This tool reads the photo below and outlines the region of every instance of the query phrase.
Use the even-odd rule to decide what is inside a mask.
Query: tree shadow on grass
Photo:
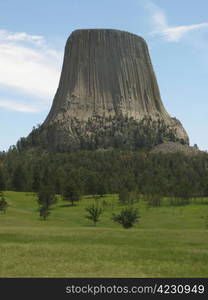
[[[94,225],[94,224],[85,224],[81,226],[86,227],[91,227],[96,228],[99,227]]]
[[[76,207],[78,205],[74,204],[73,205],[71,204],[66,204],[58,206],[62,208],[67,207]]]

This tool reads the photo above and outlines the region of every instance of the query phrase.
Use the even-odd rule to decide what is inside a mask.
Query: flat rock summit
[[[73,151],[79,149],[91,150],[96,149],[119,148],[130,149],[145,148],[149,149],[161,143],[169,141],[184,144],[189,144],[189,138],[180,121],[170,116],[164,107],[161,98],[155,74],[152,65],[147,45],[143,38],[125,31],[106,29],[85,29],[73,31],[66,43],[63,65],[59,85],[50,111],[44,123],[38,128],[32,131],[26,141],[33,146],[40,146],[56,151]]]

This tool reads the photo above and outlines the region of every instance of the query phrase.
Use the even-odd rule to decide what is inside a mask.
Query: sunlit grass
[[[84,208],[92,201],[92,197],[87,196],[74,207],[66,206],[66,202],[59,200],[53,209],[47,221],[43,221],[39,219],[37,203],[33,194],[27,193],[6,192],[6,198],[9,204],[8,213],[0,215],[0,277],[208,277],[208,232],[205,228],[204,218],[208,213],[208,205],[192,203],[188,206],[172,207],[166,204],[160,207],[148,208],[142,200],[138,205],[141,217],[140,223],[131,229],[125,229],[111,221],[112,212],[118,212],[121,208],[117,202],[117,195],[108,195],[103,198],[108,204],[105,209],[100,221],[96,227],[85,217],[86,213]]]

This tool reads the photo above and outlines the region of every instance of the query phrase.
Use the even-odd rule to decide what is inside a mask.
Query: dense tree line
[[[42,186],[52,186],[55,193],[65,195],[65,199],[69,201],[73,204],[78,199],[80,194],[102,195],[108,193],[120,193],[119,197],[125,202],[132,201],[132,192],[146,195],[147,199],[155,205],[159,205],[160,197],[165,196],[180,199],[180,197],[187,200],[193,197],[208,196],[208,153],[201,153],[194,155],[186,155],[182,153],[152,153],[143,151],[115,150],[80,151],[72,153],[58,153],[54,154],[38,149],[32,149],[23,151],[19,151],[17,147],[13,147],[7,152],[0,153],[0,180],[1,190],[28,191],[39,192]],[[133,198],[137,198],[134,194]]]

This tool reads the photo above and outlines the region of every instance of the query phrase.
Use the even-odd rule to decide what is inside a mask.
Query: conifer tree
[[[57,198],[54,191],[53,187],[49,185],[42,185],[39,191],[37,200],[39,205],[39,209],[40,217],[44,220],[46,220],[47,219],[49,215],[51,210],[51,206],[57,202]]]

